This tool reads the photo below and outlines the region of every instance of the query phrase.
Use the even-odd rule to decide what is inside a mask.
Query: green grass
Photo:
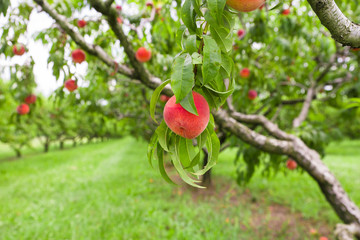
[[[119,140],[85,145],[61,151],[57,150],[44,154],[29,155],[20,160],[0,162],[0,239],[38,239],[72,239],[76,240],[85,239],[193,239],[259,239],[263,240],[278,239],[318,239],[308,237],[309,226],[320,228],[330,224],[330,227],[338,221],[314,182],[306,175],[293,172],[286,178],[280,174],[274,179],[266,180],[257,175],[246,188],[240,188],[234,183],[233,149],[221,154],[220,160],[214,171],[217,189],[206,198],[201,197],[201,192],[169,185],[162,180],[159,173],[149,167],[146,157],[146,143],[137,141],[131,137]],[[360,205],[360,189],[358,173],[360,169],[360,163],[358,159],[360,142],[345,142],[332,146],[325,161],[339,178],[356,203]],[[294,223],[287,219],[276,226],[276,237],[270,226],[275,220],[268,210],[274,206],[274,202],[289,206],[289,219],[297,219]],[[304,221],[298,212],[312,219]]]

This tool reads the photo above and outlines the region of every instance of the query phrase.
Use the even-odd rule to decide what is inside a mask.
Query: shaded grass
[[[217,192],[224,192],[219,196],[213,196],[200,200],[194,200],[192,191],[170,185],[164,182],[158,173],[149,166],[146,159],[146,143],[137,141],[132,138],[125,138],[120,140],[86,145],[70,149],[25,157],[21,160],[0,163],[0,239],[168,239],[311,239],[308,234],[308,228],[301,219],[296,223],[285,221],[279,225],[275,237],[271,228],[272,216],[270,209],[275,202],[290,206],[289,214],[300,215],[294,211],[300,211],[303,215],[317,220],[311,222],[312,226],[319,228],[330,223],[331,225],[338,221],[316,185],[306,174],[292,173],[286,178],[280,175],[271,180],[265,180],[258,174],[246,188],[240,188],[234,183],[233,149],[221,154],[219,164],[214,169]],[[356,155],[348,154],[346,150],[340,159],[335,153],[328,156],[325,161],[334,171],[356,202],[360,206],[359,186],[355,184],[359,177],[359,163]],[[350,152],[359,147],[360,141],[349,148]]]

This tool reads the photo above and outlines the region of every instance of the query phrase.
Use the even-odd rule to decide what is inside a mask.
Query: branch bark
[[[323,25],[328,29],[331,34],[333,39],[342,44],[347,46],[356,47],[360,47],[360,26],[354,23],[344,15],[337,5],[334,0],[308,0],[308,2],[320,20]]]
[[[293,121],[293,127],[296,128],[300,126],[303,121],[307,118],[308,114],[311,104],[313,98],[316,92],[316,85],[314,81],[311,86],[308,90],[306,98],[301,111],[299,115]]]

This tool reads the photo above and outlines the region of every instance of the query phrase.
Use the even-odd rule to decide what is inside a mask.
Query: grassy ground
[[[146,144],[131,138],[125,138],[120,140],[86,145],[61,151],[57,150],[44,154],[29,155],[20,160],[0,162],[0,239],[54,239],[58,240],[67,239],[97,239],[259,239],[263,240],[284,239],[319,239],[308,235],[310,227],[315,228],[322,234],[331,238],[330,230],[338,220],[324,199],[315,183],[305,174],[293,172],[286,177],[279,175],[274,179],[266,180],[257,175],[246,188],[240,188],[234,183],[233,150],[229,150],[221,154],[220,160],[214,171],[215,188],[203,192],[183,187],[174,187],[164,182],[156,171],[150,168],[146,159]],[[360,163],[358,158],[360,142],[345,142],[331,146],[325,162],[334,172],[356,203],[360,206]]]

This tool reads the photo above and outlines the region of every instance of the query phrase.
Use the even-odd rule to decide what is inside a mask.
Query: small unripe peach
[[[287,168],[291,170],[293,170],[297,168],[297,164],[294,160],[290,159],[288,161],[287,159],[286,166]]]
[[[194,100],[195,105],[198,113],[198,116],[189,112],[182,107],[180,103],[176,103],[176,99],[175,95],[171,97],[165,105],[163,114],[165,122],[170,129],[177,134],[185,138],[190,139],[196,138],[198,136],[205,130],[208,124],[210,115],[209,105],[205,99],[200,93],[192,92]]]
[[[250,70],[247,68],[243,68],[240,72],[240,76],[243,78],[248,78],[250,75]]]
[[[249,90],[248,93],[248,99],[252,100],[256,99],[257,95],[257,92],[254,90]]]
[[[243,12],[247,12],[254,11],[265,3],[265,0],[227,0],[226,4],[238,11]]]
[[[86,56],[83,50],[79,49],[75,49],[77,50],[72,51],[72,58],[73,62],[77,63],[81,63],[85,60]]]
[[[78,87],[76,82],[77,81],[70,79],[66,81],[64,85],[66,89],[67,89],[71,92],[75,91]]]
[[[19,115],[25,115],[29,113],[30,109],[30,107],[26,104],[24,103],[22,104],[17,107],[17,111]]]
[[[147,48],[141,47],[137,50],[136,55],[136,59],[140,62],[144,62],[142,63],[149,61],[151,58],[151,51],[146,49]]]
[[[30,95],[25,98],[25,103],[30,104],[32,104],[36,102],[37,97],[33,94]]]

